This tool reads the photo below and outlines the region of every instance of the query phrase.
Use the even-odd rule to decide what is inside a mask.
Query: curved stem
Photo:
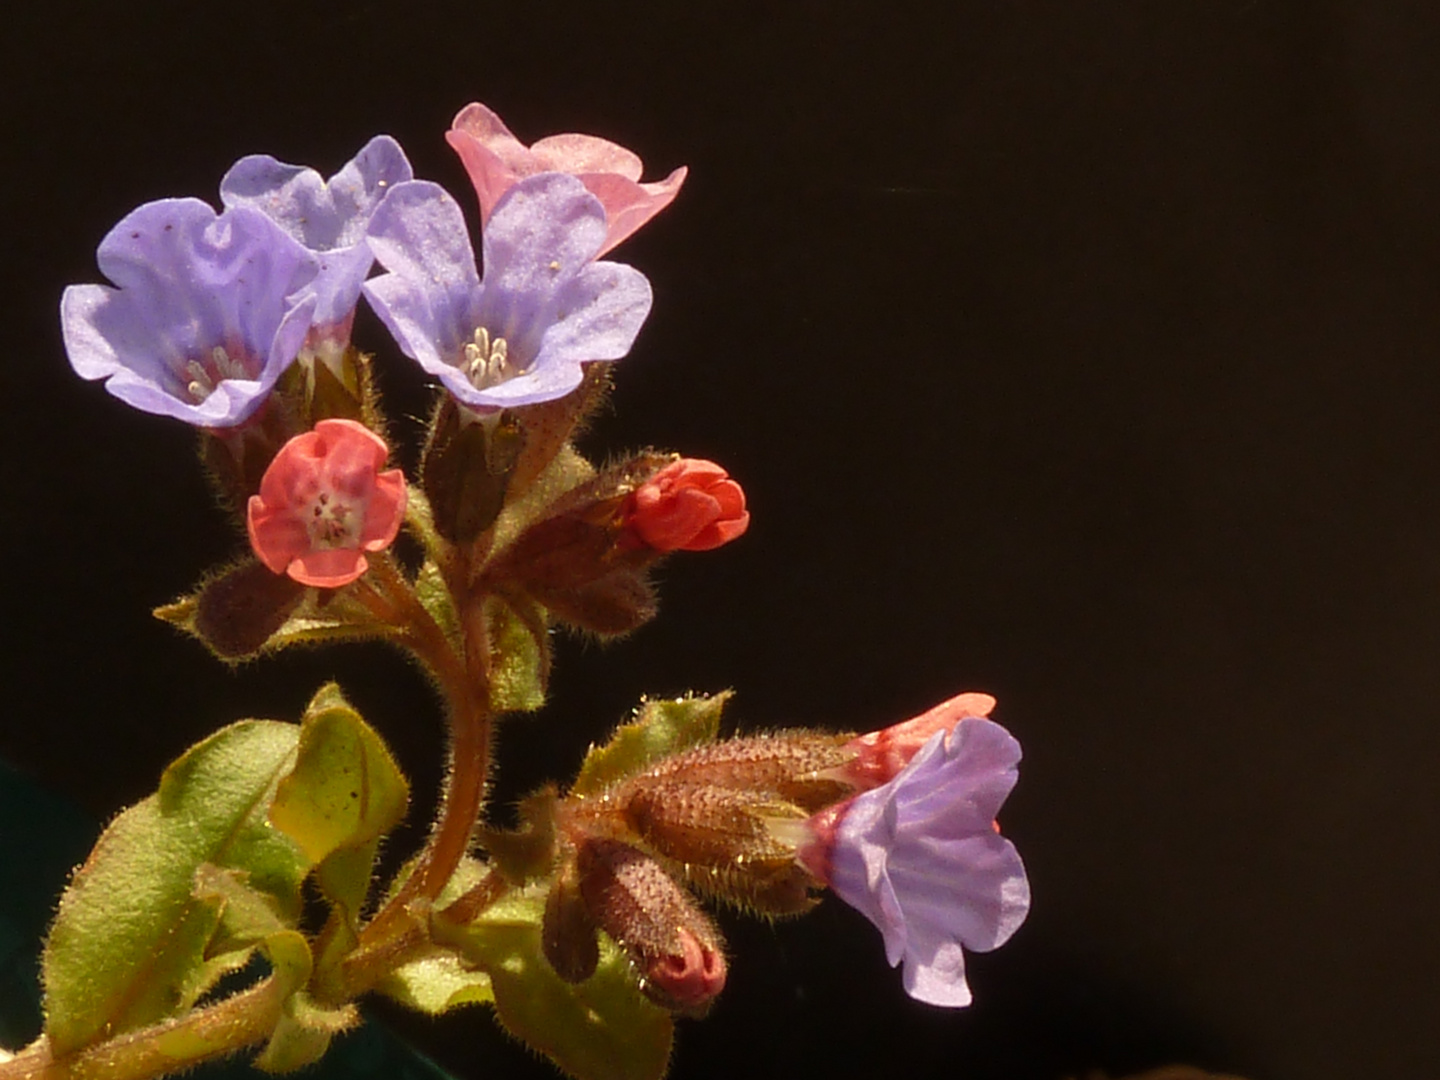
[[[10,1060],[0,1064],[0,1080],[142,1080],[184,1070],[208,1060],[221,1057],[265,1039],[280,1021],[286,989],[273,974],[245,991],[163,1023],[121,1035],[106,1042],[59,1057],[52,1056],[48,1041],[42,1038]]]
[[[492,717],[488,704],[489,648],[479,602],[471,602],[462,590],[451,593],[459,605],[464,638],[464,658],[458,657],[446,636],[415,597],[413,590],[389,557],[375,560],[376,595],[394,604],[399,621],[413,630],[415,651],[432,672],[449,706],[450,743],[448,776],[437,821],[406,882],[363,929],[352,962],[346,964],[346,990],[359,993],[392,966],[394,949],[408,950],[414,944],[415,918],[409,913],[414,905],[433,903],[467,854],[482,810],[489,763]],[[463,566],[446,567],[447,586],[463,581],[469,569]]]

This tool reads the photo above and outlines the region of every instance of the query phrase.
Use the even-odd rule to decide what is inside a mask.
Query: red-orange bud
[[[632,493],[625,512],[627,529],[645,545],[661,553],[679,550],[701,551],[715,548],[737,538],[747,530],[749,521],[744,492],[722,467],[712,462],[696,459],[679,459],[659,471]]]

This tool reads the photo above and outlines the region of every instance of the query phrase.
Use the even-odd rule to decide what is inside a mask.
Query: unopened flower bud
[[[712,462],[696,459],[680,459],[660,470],[634,492],[626,509],[626,525],[638,542],[658,552],[710,550],[737,538],[747,530],[749,521],[744,492],[722,467]]]
[[[897,775],[934,734],[941,731],[949,732],[964,718],[987,717],[997,704],[995,698],[985,693],[962,693],[909,720],[856,737],[844,745],[846,749],[856,756],[832,774],[862,789],[877,788]]]
[[[619,841],[590,839],[579,845],[577,862],[581,892],[591,918],[629,955],[640,977],[641,990],[656,1003],[674,1011],[692,1015],[702,1014],[724,987],[727,969],[720,934],[688,893],[672,879],[653,858]]]
[[[385,442],[362,425],[351,420],[333,419],[320,421],[313,430],[288,440],[270,464],[261,481],[259,494],[249,498],[247,519],[253,551],[274,574],[285,574],[304,585],[338,588],[358,579],[369,567],[364,553],[383,550],[394,541],[404,515],[406,492],[404,476],[399,469],[382,470],[389,452]]]

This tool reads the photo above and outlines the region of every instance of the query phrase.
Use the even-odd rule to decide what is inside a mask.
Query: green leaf
[[[704,696],[690,695],[675,699],[642,701],[634,720],[620,726],[604,746],[591,748],[571,789],[571,795],[588,796],[597,793],[627,777],[643,771],[661,759],[712,741],[717,737],[721,713],[733,692],[728,690],[714,695]]]
[[[498,1019],[508,1032],[551,1059],[560,1068],[580,1080],[661,1080],[668,1064],[673,1034],[671,1015],[642,996],[627,958],[610,940],[602,940],[598,969],[587,981],[577,984],[564,983],[544,959],[540,945],[545,890],[536,888],[497,904],[464,929],[437,924],[437,935],[489,975]]]
[[[395,970],[378,988],[393,999],[413,1009],[432,1015],[439,1015],[461,1005],[493,1003],[494,997],[489,976],[483,972],[467,968],[454,953],[447,952],[406,964]]]
[[[315,694],[302,719],[294,768],[279,783],[270,811],[270,822],[294,838],[308,858],[317,863],[335,851],[380,838],[402,819],[408,802],[408,785],[383,740],[346,701],[336,684],[330,683]]]
[[[545,680],[547,663],[544,614],[532,604],[527,604],[531,620],[529,625],[507,601],[492,596],[486,602],[484,612],[489,629],[492,654],[491,678],[489,695],[491,708],[497,713],[534,711],[542,707],[545,700]]]
[[[293,839],[308,860],[317,865],[317,881],[330,901],[343,905],[352,919],[363,903],[369,886],[377,841],[403,819],[408,802],[408,784],[383,740],[345,700],[334,683],[323,687],[311,701],[301,723],[295,766],[278,784],[269,812],[270,823]]]
[[[207,947],[220,925],[226,900],[214,892],[197,896],[196,875],[205,865],[242,871],[247,888],[264,894],[280,921],[293,925],[301,909],[300,883],[309,864],[291,839],[270,826],[265,816],[277,783],[293,762],[299,728],[290,724],[253,720],[232,724],[194,746],[166,770],[157,793],[124,812],[109,825],[63,895],[43,955],[47,1035],[57,1056],[126,1030],[149,1024],[187,1008],[220,972],[207,965]]]

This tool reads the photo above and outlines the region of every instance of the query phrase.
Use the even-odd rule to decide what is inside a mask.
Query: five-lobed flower
[[[220,196],[225,207],[249,206],[263,213],[318,258],[319,271],[311,287],[318,297],[307,349],[332,362],[347,343],[362,285],[375,259],[364,239],[371,215],[392,187],[413,178],[413,170],[397,141],[384,135],[372,139],[341,169],[326,181],[315,169],[281,162],[270,155],[252,155],[239,159],[220,181]]]
[[[969,1004],[972,996],[965,977],[963,950],[989,951],[1004,943],[1024,921],[1030,905],[1029,886],[1022,860],[1013,845],[998,834],[995,817],[1017,779],[1020,745],[1003,727],[987,719],[971,716],[937,730],[890,781],[822,811],[807,822],[808,841],[798,851],[799,862],[881,930],[890,964],[904,963],[904,988],[915,999],[952,1008]]]
[[[299,352],[318,302],[310,287],[319,269],[317,259],[264,214],[245,206],[218,213],[201,199],[181,198],[146,203],[122,219],[98,245],[97,265],[114,286],[94,284],[68,286],[61,300],[62,333],[70,364],[83,379],[105,379],[107,391],[136,408],[208,428],[232,427],[250,419]]]
[[[404,514],[407,490],[401,469],[383,470],[389,451],[384,441],[361,424],[346,419],[322,419],[312,431],[294,437],[283,446],[264,474],[259,493],[249,499],[246,521],[253,550],[268,569],[308,586],[335,588],[354,582],[369,569],[365,553],[383,550],[396,539]]]
[[[446,139],[460,156],[480,202],[482,222],[488,223],[502,196],[521,179],[544,172],[561,172],[577,176],[604,206],[607,226],[606,239],[596,255],[603,255],[627,238],[674,200],[688,172],[685,167],[676,168],[663,182],[641,183],[643,164],[637,154],[600,137],[578,134],[562,134],[543,138],[528,148],[518,140],[493,111],[475,102],[458,112]]]
[[[461,404],[479,414],[558,399],[581,385],[584,363],[626,356],[651,307],[651,289],[644,275],[627,265],[594,261],[605,239],[605,210],[575,177],[547,172],[519,182],[504,195],[482,233],[484,275],[479,274],[459,205],[436,184],[417,180],[395,186],[370,219],[369,243],[386,272],[365,283],[364,293],[404,352],[440,381]]]

